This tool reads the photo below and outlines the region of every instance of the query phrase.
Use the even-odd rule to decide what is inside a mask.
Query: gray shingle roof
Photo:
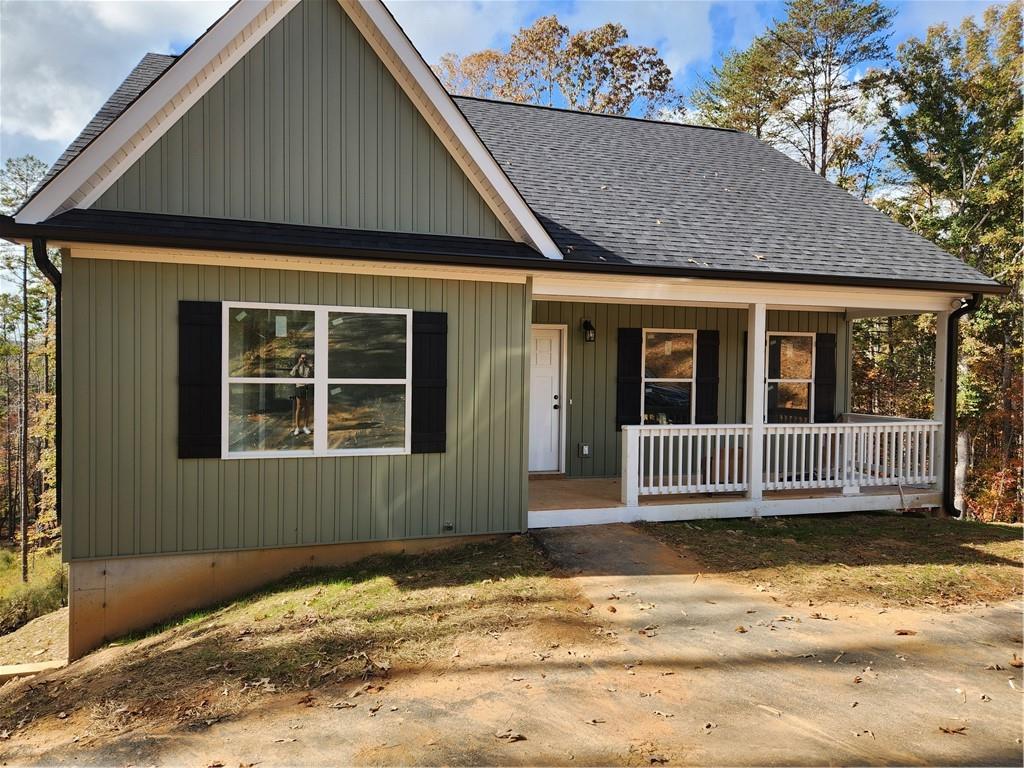
[[[154,53],[146,53],[142,59],[134,68],[76,138],[69,145],[50,169],[39,185],[36,191],[44,186],[73,160],[85,147],[105,129],[151,84],[176,60],[176,56]]]
[[[779,152],[744,133],[462,97],[454,100],[563,252],[565,261],[703,272],[755,273],[762,279],[773,274],[828,278],[995,287],[999,284]],[[148,52],[49,171],[40,188],[61,171],[177,59],[173,56]]]
[[[813,275],[834,277],[992,285],[996,282],[769,146],[741,132],[584,113],[456,96],[456,103],[569,260],[726,271]]]

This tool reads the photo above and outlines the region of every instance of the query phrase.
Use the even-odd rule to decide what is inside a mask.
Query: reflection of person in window
[[[297,384],[294,399],[294,405],[293,424],[294,428],[293,435],[298,436],[302,430],[307,435],[311,434],[310,423],[310,414],[311,384]],[[289,376],[306,379],[313,377],[313,367],[308,361],[306,353],[300,353],[295,365],[291,369]]]

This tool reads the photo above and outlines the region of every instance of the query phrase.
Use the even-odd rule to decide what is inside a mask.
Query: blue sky
[[[230,5],[230,0],[0,0],[0,160],[30,152],[51,164],[146,51],[180,52]],[[657,47],[674,73],[676,86],[686,92],[730,49],[745,47],[773,18],[784,15],[783,2],[711,2],[704,0],[393,0],[385,1],[427,60],[433,62],[446,50],[463,54],[486,47],[505,47],[512,33],[542,15],[555,13],[574,30],[614,20],[626,26],[633,42]],[[980,15],[990,3],[967,0],[913,0],[888,3],[898,11],[892,42],[923,35],[929,26],[944,21],[955,25],[966,15]]]

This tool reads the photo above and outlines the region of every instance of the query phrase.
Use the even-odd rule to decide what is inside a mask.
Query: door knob
[[[557,403],[553,405],[553,409],[556,410],[560,409],[559,408],[559,406]]]

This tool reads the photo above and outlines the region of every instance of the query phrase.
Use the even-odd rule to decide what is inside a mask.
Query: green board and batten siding
[[[525,403],[530,289],[525,285],[80,259],[72,256],[64,261],[64,448],[69,459],[64,469],[65,555],[68,559],[223,550],[522,530],[526,524]],[[223,300],[399,307],[448,313],[447,453],[404,456],[230,460],[178,460],[177,455],[177,301],[182,299]]]
[[[300,3],[251,50],[93,204],[102,209],[243,219],[385,231],[403,231],[509,239],[506,231],[336,1],[307,1]]]
[[[617,346],[617,329],[621,327],[642,328],[717,329],[720,334],[719,369],[719,423],[742,423],[744,391],[743,377],[743,334],[747,327],[747,310],[706,307],[682,307],[534,301],[532,322],[542,324],[563,324],[568,326],[568,398],[571,403],[567,419],[566,454],[566,475],[571,476],[609,477],[619,475],[621,459],[621,434],[615,427]],[[846,321],[841,313],[769,311],[766,318],[767,330],[828,332],[837,334],[837,411],[846,410],[847,354]],[[591,320],[597,330],[597,342],[585,343],[579,326],[584,318]],[[591,445],[591,458],[581,458],[577,452],[580,442]]]

